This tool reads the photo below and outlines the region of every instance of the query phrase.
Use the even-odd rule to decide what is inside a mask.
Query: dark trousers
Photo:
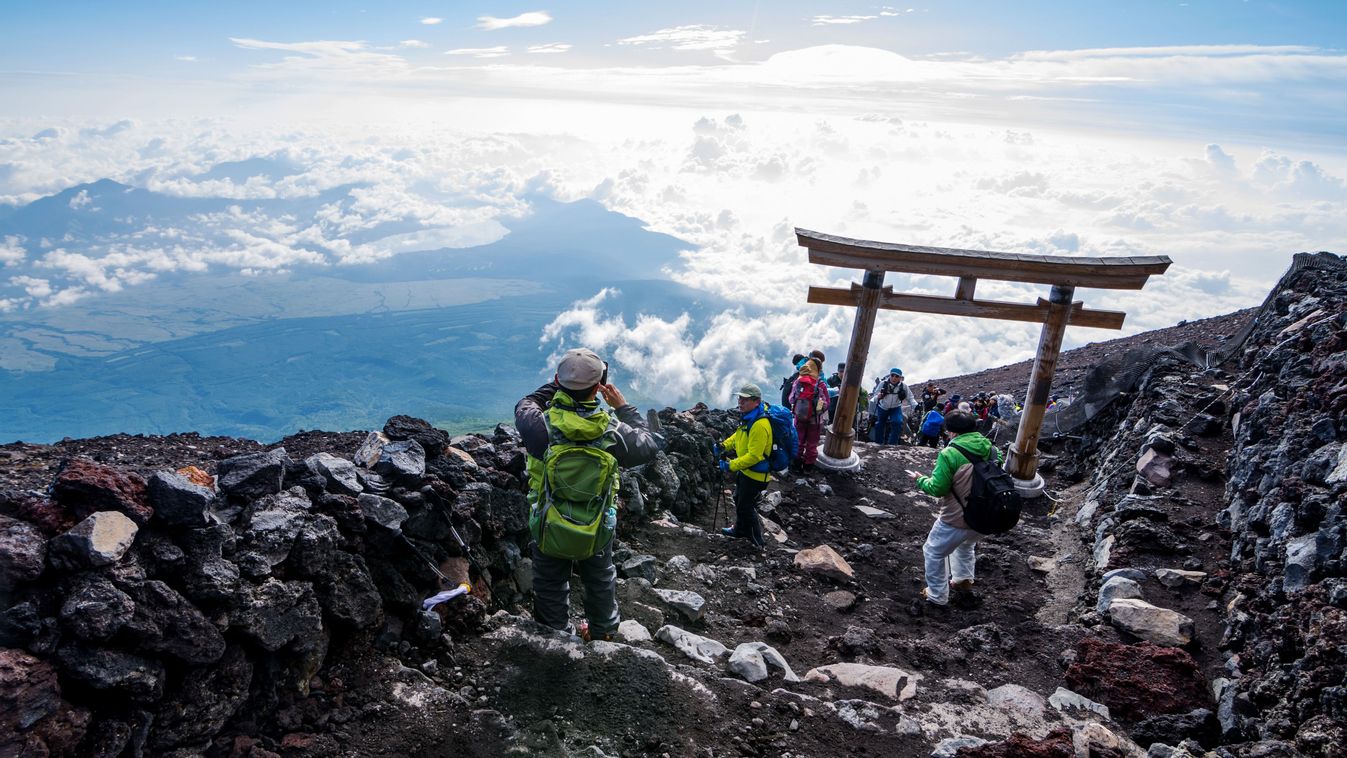
[[[535,543],[532,548],[534,615],[538,622],[555,629],[567,629],[569,619],[570,579],[573,569],[577,568],[583,584],[585,617],[589,621],[591,634],[597,637],[615,633],[620,619],[615,591],[616,571],[612,561],[613,539],[601,552],[583,561],[574,561],[546,556],[541,553]]]
[[[736,521],[734,529],[735,536],[749,539],[754,545],[761,546],[765,544],[762,528],[756,508],[757,499],[767,488],[768,483],[748,477],[742,473],[736,473],[735,492]]]

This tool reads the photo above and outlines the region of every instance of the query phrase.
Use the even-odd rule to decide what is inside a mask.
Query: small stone
[[[887,520],[896,518],[894,514],[884,510],[863,505],[858,505],[854,507],[868,518],[879,520]]]
[[[385,444],[382,448],[378,459],[373,468],[376,473],[389,478],[419,478],[425,475],[426,452],[414,438]]]
[[[798,552],[794,558],[794,565],[803,571],[828,577],[840,581],[849,581],[855,578],[854,571],[846,561],[829,545],[824,544]]]
[[[786,682],[799,682],[798,678],[782,656],[773,647],[761,642],[745,642],[736,647],[728,662],[729,669],[749,682],[757,682],[767,678],[769,674],[769,666],[782,670]]]
[[[636,620],[629,619],[620,622],[617,631],[617,638],[624,642],[631,643],[651,641],[653,637],[646,627]]]
[[[657,639],[672,645],[690,658],[708,664],[714,664],[719,659],[729,655],[730,651],[725,645],[715,640],[700,636],[671,625],[666,625],[657,630],[655,635]]]
[[[846,612],[852,610],[856,604],[857,598],[853,593],[843,590],[838,590],[824,594],[823,599],[824,603],[834,610],[840,612]]]
[[[1156,570],[1155,575],[1158,581],[1163,585],[1170,588],[1176,588],[1188,584],[1199,584],[1208,576],[1205,572],[1164,568]]]
[[[620,564],[619,569],[620,575],[627,578],[638,577],[654,583],[657,577],[657,558],[651,554],[635,555]]]
[[[695,622],[701,619],[705,610],[705,599],[695,592],[678,590],[653,589],[653,592],[670,607],[677,611],[689,621]]]
[[[321,452],[305,459],[305,465],[315,474],[323,478],[326,483],[327,490],[336,494],[355,496],[360,494],[364,489],[360,482],[355,463],[326,452]]]
[[[1124,576],[1118,575],[1109,578],[1102,584],[1097,597],[1096,609],[1097,613],[1105,613],[1114,599],[1129,598],[1134,599],[1143,597],[1141,589],[1137,582]]]
[[[45,570],[47,550],[47,541],[37,529],[25,522],[0,514],[0,589],[12,588],[19,583],[35,581]]]
[[[1084,710],[1092,712],[1106,719],[1110,718],[1109,710],[1107,706],[1095,702],[1077,693],[1063,687],[1058,687],[1056,691],[1048,698],[1048,702],[1058,711],[1077,710]]]
[[[880,693],[900,702],[916,696],[917,682],[923,677],[919,674],[911,673],[892,667],[873,666],[857,663],[838,663],[814,668],[803,677],[807,681],[816,681],[826,683],[835,681],[842,686],[864,687]]]
[[[1051,573],[1057,569],[1057,561],[1052,558],[1037,556],[1030,556],[1028,559],[1028,564],[1031,570],[1040,573],[1046,574]]]
[[[1169,486],[1171,479],[1171,458],[1152,448],[1143,453],[1136,465],[1137,472],[1151,485],[1157,487]]]

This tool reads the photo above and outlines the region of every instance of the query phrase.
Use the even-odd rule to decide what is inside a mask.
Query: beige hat
[[[749,383],[742,386],[737,393],[738,397],[743,398],[752,398],[761,400],[762,396],[762,392],[759,386],[755,384]]]
[[[573,390],[587,390],[600,382],[606,370],[606,365],[595,352],[586,348],[569,349],[558,363],[557,378],[562,387]]]

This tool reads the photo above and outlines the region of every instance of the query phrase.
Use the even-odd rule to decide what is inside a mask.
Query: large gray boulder
[[[403,478],[419,478],[424,476],[426,456],[425,451],[415,439],[410,439],[384,444],[373,467],[375,472],[390,479]]]
[[[310,471],[324,480],[328,491],[337,494],[358,496],[364,489],[360,482],[356,466],[353,462],[325,452],[321,452],[305,459],[305,465]]]
[[[306,582],[284,582],[274,579],[269,579],[260,586],[249,586],[244,591],[244,602],[233,618],[233,625],[248,638],[268,652],[275,652],[294,641],[318,638],[322,632],[321,609],[312,587]]]
[[[82,640],[100,642],[110,638],[133,618],[135,605],[131,597],[119,589],[106,579],[99,576],[90,576],[72,586],[71,591],[66,597],[60,611],[60,617],[66,629]]]
[[[278,448],[271,451],[242,455],[220,461],[217,470],[217,484],[221,492],[227,495],[249,498],[257,498],[277,493],[282,490],[284,474],[289,458],[284,448]]]
[[[169,471],[160,471],[152,475],[148,483],[148,498],[157,518],[170,526],[187,527],[202,527],[207,525],[209,511],[216,494],[209,489],[193,483],[179,474]]]
[[[387,530],[397,533],[401,531],[402,524],[408,519],[408,512],[400,503],[388,498],[367,493],[359,496],[358,504],[366,520]]]
[[[1193,620],[1175,611],[1155,606],[1138,599],[1115,599],[1109,605],[1108,614],[1114,626],[1139,638],[1163,645],[1181,647],[1192,641],[1194,631]]]
[[[53,566],[67,570],[77,570],[111,565],[120,560],[132,545],[138,532],[138,527],[131,519],[117,511],[99,511],[85,519],[68,531],[51,539],[48,544],[48,557]]]

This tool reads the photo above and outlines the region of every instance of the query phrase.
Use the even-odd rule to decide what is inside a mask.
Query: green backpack
[[[542,460],[529,462],[541,467],[540,481],[530,513],[529,524],[532,536],[542,554],[559,559],[585,560],[599,553],[611,540],[615,526],[614,506],[619,482],[618,463],[607,449],[612,443],[618,420],[603,413],[606,423],[601,434],[593,439],[580,441],[568,438],[553,424],[553,412],[574,412],[550,407],[544,415],[549,435],[549,445]],[[601,420],[596,416],[589,419],[590,423]]]

